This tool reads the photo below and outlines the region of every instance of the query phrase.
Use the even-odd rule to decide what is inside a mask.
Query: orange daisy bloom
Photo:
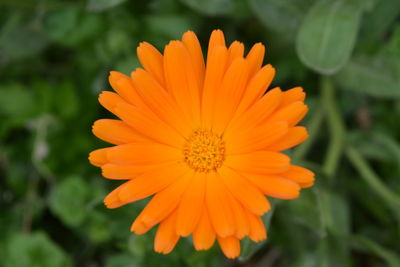
[[[240,240],[246,237],[256,242],[266,239],[266,229],[260,216],[269,211],[270,205],[265,195],[276,198],[289,199],[298,198],[300,189],[313,185],[314,174],[303,167],[292,165],[288,156],[280,152],[302,143],[308,136],[306,129],[297,125],[309,108],[304,104],[305,94],[300,86],[283,92],[279,87],[267,91],[276,70],[270,65],[262,66],[265,47],[260,43],[255,44],[245,57],[243,44],[235,40],[227,49],[222,31],[214,30],[210,37],[206,64],[197,37],[192,31],[184,33],[181,41],[172,41],[165,47],[163,56],[153,45],[142,42],[136,51],[143,67],[135,70],[130,77],[114,71],[109,76],[110,83],[115,92],[105,91],[100,94],[98,102],[120,119],[100,119],[93,124],[93,132],[97,137],[116,146],[99,149],[90,153],[89,160],[93,165],[101,167],[103,176],[110,179],[127,180],[108,195],[103,202],[109,208],[114,208],[152,196],[151,200],[132,224],[131,231],[142,235],[158,224],[154,245],[155,251],[166,254],[172,250],[180,238],[192,235],[195,250],[208,250],[216,238],[224,254],[230,259],[240,255]]]

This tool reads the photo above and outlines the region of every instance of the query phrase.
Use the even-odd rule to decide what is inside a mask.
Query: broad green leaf
[[[348,63],[346,67],[337,74],[334,78],[341,88],[377,97],[390,98],[400,98],[400,64],[399,57],[395,58],[391,58],[380,56],[375,57],[357,56]]]
[[[88,214],[86,209],[87,201],[90,196],[90,190],[87,184],[80,177],[72,176],[58,183],[52,191],[50,199],[50,207],[53,213],[54,213],[66,224],[70,226],[77,226],[81,224]]]
[[[127,1],[128,0],[88,0],[87,5],[87,9],[90,11],[94,11],[98,12],[99,11],[103,11],[119,5]]]
[[[285,38],[293,39],[296,31],[305,14],[307,10],[314,0],[249,0],[249,4],[257,18],[262,22],[265,27],[269,29],[280,33],[284,33]]]
[[[361,29],[361,35],[368,43],[375,42],[382,38],[392,24],[396,19],[400,13],[400,1],[396,0],[387,0],[383,1],[379,0],[375,4],[373,9],[370,10],[366,15],[367,19],[364,20]]]
[[[329,75],[335,73],[343,67],[349,59],[353,49],[355,42],[360,22],[362,8],[355,5],[350,1],[344,0],[324,0],[316,2],[307,15],[299,30],[296,42],[296,47],[299,57],[304,64],[315,71],[320,73]]]
[[[63,267],[70,266],[69,260],[64,252],[43,232],[34,232],[36,233],[29,234],[19,233],[12,235],[8,243],[5,261],[1,260],[5,267],[24,267],[28,266],[33,267]]]
[[[235,0],[181,0],[183,3],[192,8],[198,12],[207,15],[214,16],[219,15],[223,15],[229,13],[233,10]]]

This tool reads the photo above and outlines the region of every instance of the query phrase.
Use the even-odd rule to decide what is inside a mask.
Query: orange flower
[[[306,93],[299,87],[284,91],[277,87],[265,93],[275,74],[275,69],[270,65],[263,66],[264,46],[260,43],[255,44],[245,58],[243,44],[236,41],[226,48],[223,32],[215,29],[210,38],[206,64],[196,35],[191,30],[184,34],[181,41],[172,41],[165,47],[163,56],[157,49],[144,41],[137,49],[138,56],[143,67],[135,70],[130,77],[117,72],[110,72],[109,81],[115,92],[104,91],[100,94],[99,102],[120,119],[100,119],[93,124],[93,133],[99,138],[116,146],[94,150],[89,157],[91,164],[101,167],[104,177],[117,180],[128,180],[109,194],[104,201],[107,208],[115,208],[154,195],[132,224],[131,231],[137,234],[143,234],[159,223],[154,243],[155,251],[166,254],[173,250],[180,237],[192,235],[195,250],[208,250],[216,239],[227,258],[236,258],[240,253],[240,240],[247,237],[256,242],[266,239],[267,234],[261,216],[270,210],[270,204],[264,195],[284,199],[298,198],[300,189],[311,186],[315,175],[309,170],[291,164],[288,156],[279,152],[301,144],[309,135],[304,127],[297,125],[309,108],[303,103]]]

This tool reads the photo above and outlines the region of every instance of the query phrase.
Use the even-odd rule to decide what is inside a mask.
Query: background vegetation
[[[370,266],[400,266],[400,123],[400,0],[153,0],[149,1],[107,0],[0,0],[0,266],[12,267],[104,266],[108,267],[147,266]],[[97,103],[98,92],[109,88],[107,81],[108,71],[115,70],[128,73],[139,65],[135,50],[139,42],[145,40],[155,44],[160,50],[171,39],[177,39],[188,29],[195,30],[205,47],[211,30],[217,28],[223,29],[229,42],[238,39],[248,47],[261,40],[267,47],[266,61],[278,68],[274,84],[286,89],[299,85],[303,86],[308,94],[309,114],[304,122],[311,134],[310,140],[291,152],[295,162],[306,165],[317,173],[317,185],[304,191],[297,201],[274,201],[274,209],[264,218],[268,224],[269,238],[265,243],[255,245],[244,241],[242,256],[238,261],[226,261],[216,246],[208,252],[194,252],[190,240],[181,240],[176,250],[166,257],[152,252],[152,234],[137,237],[129,232],[129,226],[145,202],[128,205],[117,210],[106,210],[101,201],[115,184],[101,178],[99,170],[89,165],[87,157],[89,151],[105,145],[91,134],[91,125],[96,119],[112,116]]]

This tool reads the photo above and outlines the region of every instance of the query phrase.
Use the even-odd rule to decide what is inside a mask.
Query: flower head
[[[245,57],[243,43],[235,41],[227,49],[223,33],[219,30],[214,30],[210,38],[206,64],[196,34],[190,31],[184,34],[181,41],[172,41],[164,48],[164,55],[148,43],[142,42],[136,51],[143,67],[135,70],[130,77],[117,72],[110,72],[109,81],[115,92],[105,91],[100,94],[99,102],[120,119],[100,119],[93,124],[93,133],[99,138],[116,146],[94,150],[89,157],[91,164],[101,167],[103,176],[110,179],[127,180],[107,196],[104,201],[107,208],[116,208],[129,203],[152,196],[151,200],[132,224],[131,231],[142,235],[158,224],[154,245],[155,251],[166,254],[172,250],[180,238],[192,235],[195,250],[208,250],[216,240],[227,257],[234,258],[240,254],[240,240],[247,237],[257,243],[267,237],[261,216],[271,208],[266,196],[284,199],[298,198],[300,189],[313,185],[314,174],[303,167],[292,165],[289,157],[281,152],[302,143],[308,136],[305,128],[297,125],[308,110],[304,103],[305,93],[298,87],[285,91],[278,88],[267,90],[275,74],[275,69],[270,65],[263,66],[264,46],[258,42]]]

